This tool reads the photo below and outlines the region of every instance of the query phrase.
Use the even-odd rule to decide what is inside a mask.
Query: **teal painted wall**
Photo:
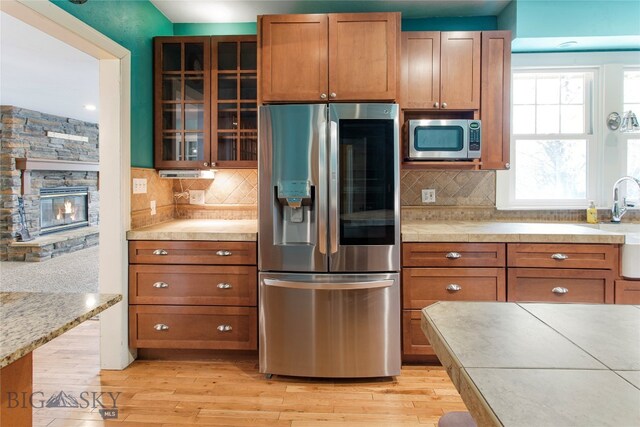
[[[214,35],[257,35],[257,22],[247,22],[245,23],[179,23],[173,24],[173,31],[175,36],[191,36]]]
[[[122,0],[92,0],[82,5],[75,5],[66,0],[49,0],[55,4],[131,51],[131,165],[137,167],[153,167],[153,54],[152,37],[158,35],[173,35],[173,24],[148,1]]]
[[[497,24],[497,18],[494,16],[479,16],[477,17],[439,17],[427,18],[401,19],[401,31],[488,31],[498,29]]]
[[[530,37],[559,37],[564,36],[583,37],[640,35],[640,0],[592,0],[588,1],[566,0],[517,0],[517,36],[525,38]]]

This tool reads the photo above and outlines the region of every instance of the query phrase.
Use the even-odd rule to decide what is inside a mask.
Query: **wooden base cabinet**
[[[129,341],[132,348],[172,349],[257,350],[257,277],[256,242],[166,241],[131,241],[129,245]]]
[[[435,354],[420,326],[422,308],[438,301],[505,301],[505,245],[501,243],[404,243],[403,249],[402,289],[403,361],[408,362],[420,362],[434,358]]]
[[[640,305],[640,280],[615,280],[615,304],[627,304]]]

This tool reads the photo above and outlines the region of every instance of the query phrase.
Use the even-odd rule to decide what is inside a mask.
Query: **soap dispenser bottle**
[[[597,214],[597,210],[594,201],[590,201],[589,207],[588,207],[586,211],[586,215],[587,223],[594,224],[598,223]]]

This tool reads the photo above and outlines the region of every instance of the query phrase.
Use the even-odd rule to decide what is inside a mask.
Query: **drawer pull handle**
[[[556,253],[552,255],[551,254],[551,258],[555,260],[559,260],[560,261],[565,260],[569,258],[569,256],[561,253]]]
[[[233,329],[231,325],[219,325],[217,328],[218,331],[223,332],[229,332]]]
[[[232,252],[227,250],[220,250],[216,252],[217,257],[218,256],[228,256],[232,255]]]
[[[168,251],[167,251],[163,249],[157,249],[153,251],[153,255],[164,256],[168,255]]]
[[[463,289],[462,288],[460,285],[456,284],[449,284],[446,288],[447,291],[457,292]]]
[[[449,259],[458,259],[462,257],[462,256],[460,253],[456,252],[450,252],[446,254],[445,257]]]
[[[567,288],[563,287],[554,287],[552,290],[553,293],[560,295],[568,293],[569,291]]]
[[[165,324],[155,324],[153,328],[157,331],[165,331],[169,329],[169,326]]]
[[[232,285],[228,283],[218,283],[217,286],[217,288],[222,289],[231,289],[232,287]]]
[[[155,288],[168,288],[169,286],[170,285],[164,282],[157,282],[152,285]]]

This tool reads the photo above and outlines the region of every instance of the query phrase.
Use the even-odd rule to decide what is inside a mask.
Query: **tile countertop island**
[[[465,302],[438,302],[423,309],[421,326],[476,422],[480,426],[640,426],[640,306],[624,305]]]
[[[32,408],[27,404],[12,408],[8,399],[12,391],[21,397],[23,392],[29,397],[32,387],[32,351],[115,304],[122,299],[121,295],[113,294],[0,292],[0,426],[31,426]]]
[[[624,243],[624,234],[604,231],[573,223],[519,223],[497,222],[432,222],[426,221],[403,221],[402,230],[402,242],[497,242],[560,243],[597,243],[620,244]],[[202,219],[187,219],[172,221],[129,231],[127,235],[127,240],[182,240],[237,241],[257,241],[257,220],[224,220]]]

